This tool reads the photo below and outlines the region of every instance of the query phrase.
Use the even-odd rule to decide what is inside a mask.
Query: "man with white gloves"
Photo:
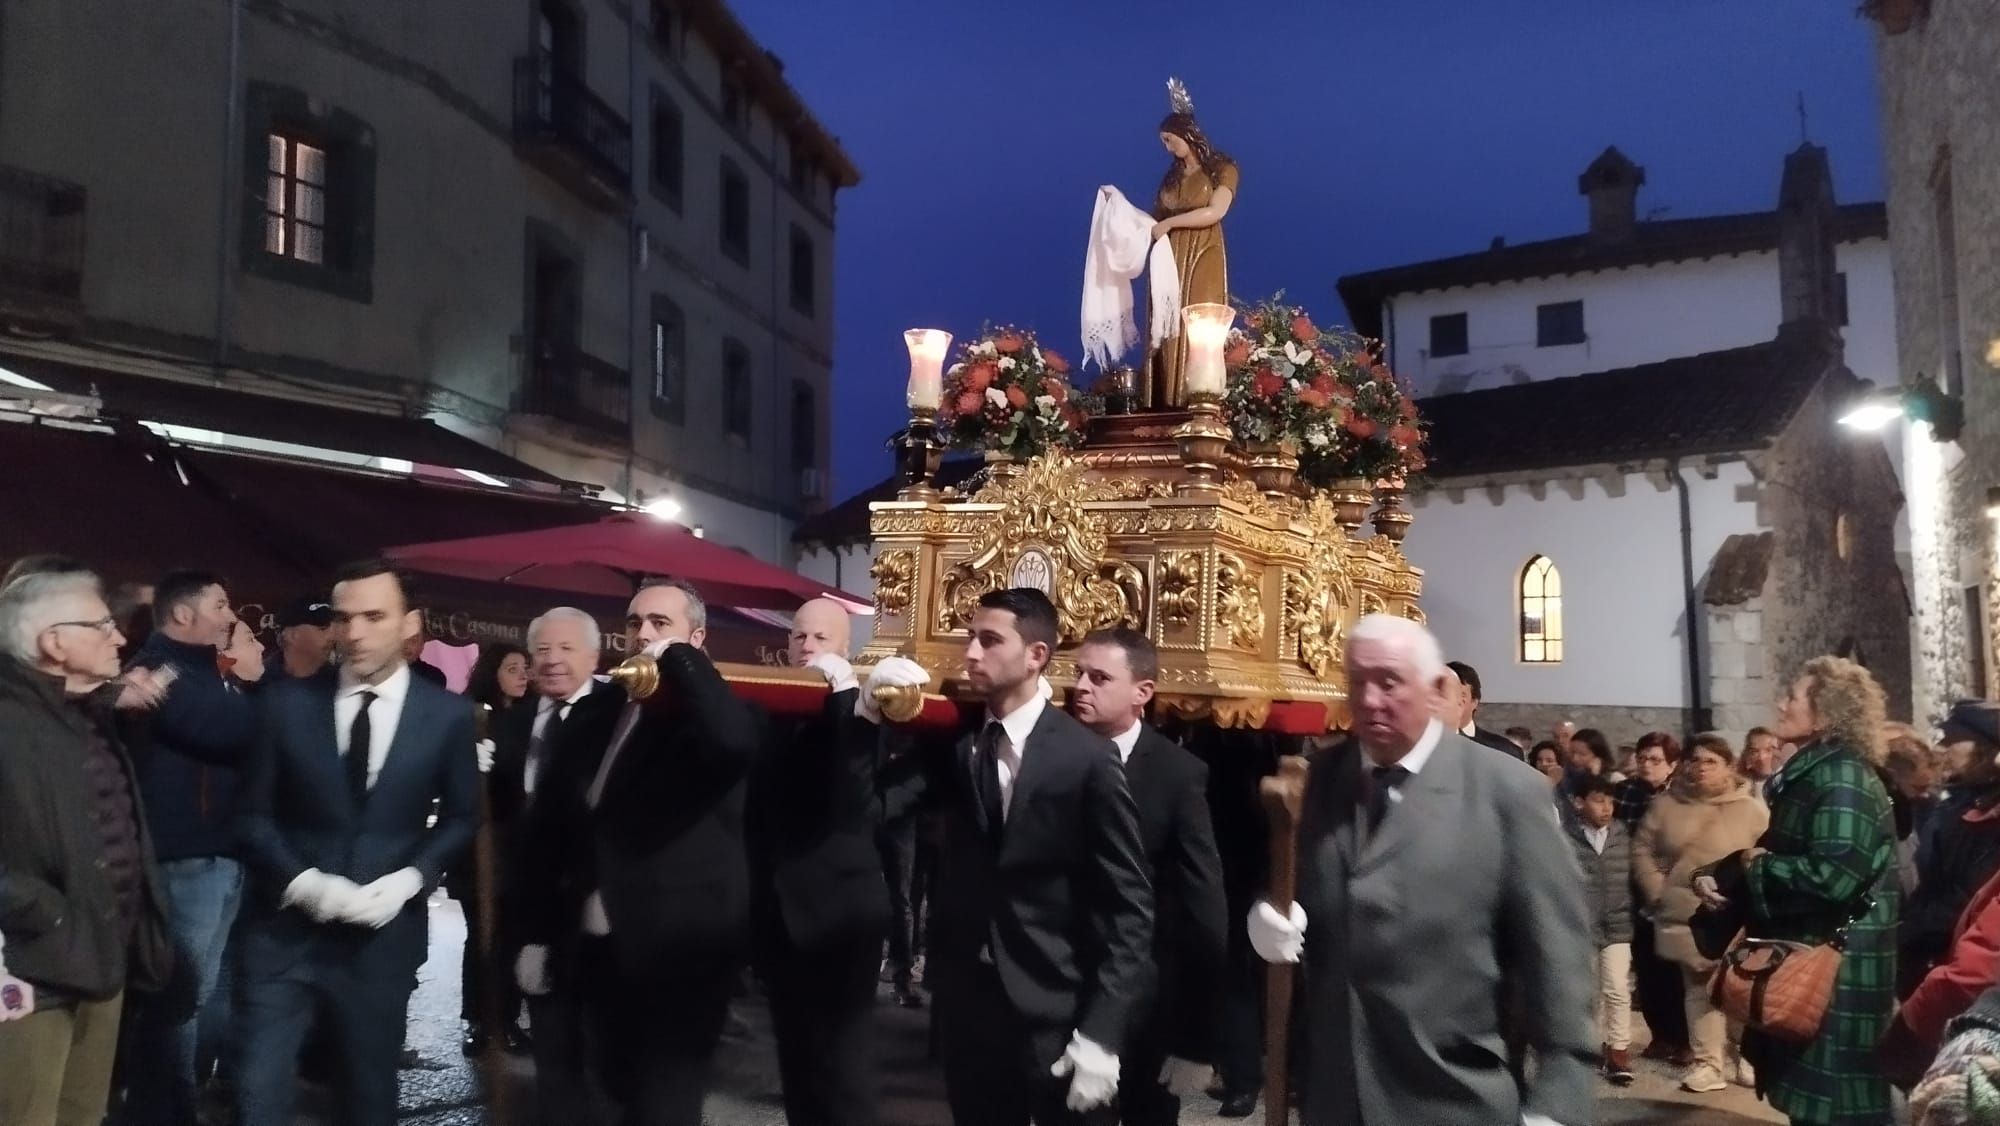
[[[427,948],[425,897],[475,834],[478,814],[474,731],[469,702],[410,674],[402,642],[417,632],[419,615],[401,577],[384,561],[369,561],[344,568],[333,587],[333,626],[342,658],[339,675],[274,683],[264,696],[259,735],[240,792],[239,829],[252,879],[242,940],[242,1061],[238,1077],[238,1118],[245,1123],[291,1123],[299,1052],[318,1012],[326,1011],[347,1126],[392,1126],[397,1110],[398,1065],[408,999]]]
[[[1059,640],[1056,610],[1040,590],[1011,588],[982,596],[970,624],[965,678],[987,701],[981,731],[955,745],[923,748],[926,770],[918,784],[948,809],[931,921],[927,982],[936,999],[949,1105],[957,1126],[1069,1126],[1117,1121],[1112,1108],[1133,1013],[1151,989],[1152,894],[1134,803],[1115,746],[1049,703],[1039,683]],[[876,686],[927,683],[928,674],[908,660],[893,657],[875,667],[859,698],[864,718],[871,718]]]
[[[1433,717],[1446,686],[1457,687],[1429,631],[1408,619],[1373,614],[1360,619],[1348,637],[1346,672],[1355,739],[1314,759],[1304,797],[1297,840],[1299,900],[1283,909],[1259,900],[1247,919],[1250,942],[1265,961],[1308,966],[1300,1025],[1306,1038],[1304,1126],[1400,1126],[1407,1123],[1523,1123],[1527,1126],[1579,1126],[1594,1120],[1593,952],[1575,860],[1548,810],[1547,783],[1531,769],[1449,730]],[[1525,1024],[1538,1063],[1531,1079],[1510,1067],[1500,1009],[1503,972],[1528,1000]]]

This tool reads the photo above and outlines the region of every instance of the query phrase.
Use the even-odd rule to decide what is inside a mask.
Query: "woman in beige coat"
[[[1765,803],[1751,796],[1748,783],[1734,772],[1734,751],[1726,740],[1713,734],[1697,736],[1668,787],[1652,803],[1632,842],[1634,873],[1644,909],[1654,919],[1660,956],[1681,966],[1685,978],[1684,1001],[1695,1062],[1683,1078],[1683,1088],[1696,1092],[1720,1091],[1727,1083],[1725,1055],[1734,1036],[1723,1015],[1710,1004],[1707,984],[1715,964],[1697,951],[1688,923],[1700,902],[1691,885],[1695,870],[1755,845],[1769,823]],[[1754,1081],[1747,1066],[1736,1060],[1734,1078],[1748,1087]]]

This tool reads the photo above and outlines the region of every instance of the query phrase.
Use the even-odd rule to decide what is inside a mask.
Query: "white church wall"
[[[1546,705],[1573,708],[1680,709],[1688,705],[1683,588],[1678,500],[1670,479],[1663,490],[1644,474],[1623,474],[1624,495],[1613,497],[1597,479],[1585,482],[1580,500],[1552,482],[1536,498],[1527,485],[1506,486],[1501,504],[1492,503],[1484,487],[1467,488],[1459,502],[1449,500],[1440,486],[1414,499],[1417,516],[1404,549],[1413,563],[1425,571],[1422,605],[1449,658],[1468,661],[1481,673],[1485,700],[1497,705]],[[1758,530],[1756,505],[1737,496],[1752,478],[1742,463],[1727,463],[1711,481],[1688,469],[1693,553],[1698,583],[1727,535]],[[1558,664],[1528,664],[1519,657],[1519,582],[1524,567],[1538,554],[1553,560],[1563,580],[1564,655]]]

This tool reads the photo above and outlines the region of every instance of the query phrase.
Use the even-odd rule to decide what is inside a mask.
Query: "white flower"
[[[984,393],[988,402],[997,407],[1005,407],[1007,403],[1007,398],[1004,392],[1000,389],[989,386]]]
[[[1311,351],[1301,346],[1296,341],[1287,341],[1285,345],[1285,355],[1294,365],[1301,366],[1307,365],[1312,357]]]
[[[991,356],[997,354],[997,349],[996,344],[992,341],[984,341],[977,345],[973,350],[976,354],[984,356]]]
[[[998,361],[998,370],[1005,371],[1011,370],[1017,366],[1017,362],[1011,357],[1001,357]]]
[[[1052,411],[1056,401],[1053,395],[1044,394],[1035,397],[1033,401],[1040,408],[1046,411]]]
[[[1316,448],[1322,448],[1329,444],[1329,439],[1322,428],[1313,428],[1307,432],[1307,443]]]

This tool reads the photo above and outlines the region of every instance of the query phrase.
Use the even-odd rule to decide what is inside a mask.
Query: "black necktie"
[[[1370,833],[1378,830],[1391,805],[1391,792],[1397,790],[1411,774],[1405,767],[1398,766],[1377,766],[1372,768],[1372,786],[1370,798],[1369,817]]]
[[[547,763],[548,751],[564,725],[566,711],[570,705],[566,702],[556,704],[542,727],[540,735],[531,739],[530,758],[534,766],[535,778],[539,778]]]
[[[370,708],[377,695],[372,692],[361,692],[360,705],[350,728],[345,766],[350,792],[357,805],[365,803],[368,793],[368,780],[372,734],[370,716]]]
[[[998,721],[991,721],[983,730],[974,759],[974,786],[984,817],[985,827],[989,833],[997,834],[1004,823],[1004,810],[998,768],[999,743],[1006,738],[1003,726]]]

